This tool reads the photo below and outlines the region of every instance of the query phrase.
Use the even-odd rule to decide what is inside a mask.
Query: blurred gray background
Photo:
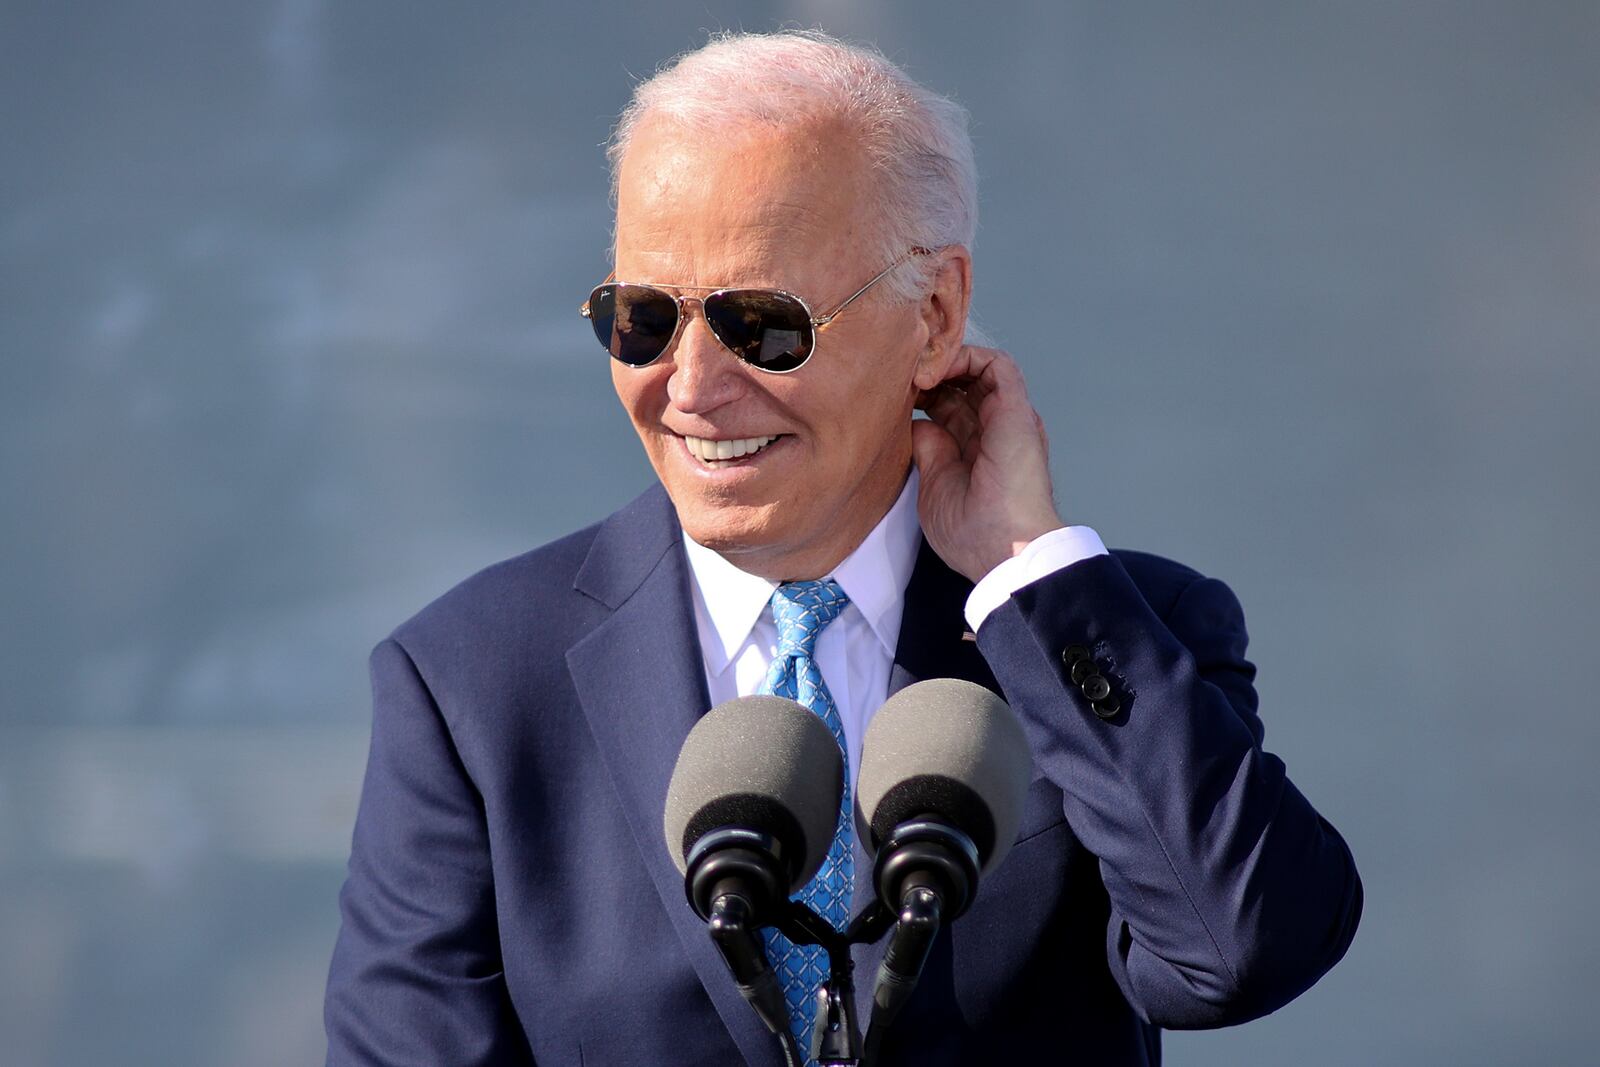
[[[869,41],[970,108],[983,178],[976,314],[1021,361],[1050,430],[1062,506],[1115,544],[1167,553],[1232,583],[1250,615],[1269,748],[1352,845],[1368,891],[1365,918],[1349,957],[1316,988],[1271,1018],[1231,1031],[1169,1036],[1171,1064],[1596,1063],[1600,715],[1592,694],[1600,490],[1600,3],[1151,4],[896,2],[401,5],[375,2],[3,3],[0,31],[0,1064],[278,1065],[321,1061],[320,1002],[369,725],[364,656],[391,627],[467,573],[604,515],[651,479],[576,304],[607,271],[608,211],[602,143],[634,80],[717,28],[771,29],[786,21]]]

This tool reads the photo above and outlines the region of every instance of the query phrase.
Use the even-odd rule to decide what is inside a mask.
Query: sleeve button
[[[1062,655],[1063,662],[1069,665],[1074,664],[1089,657],[1089,651],[1086,646],[1079,644],[1073,644],[1066,647]]]
[[[1120,702],[1114,697],[1109,697],[1093,702],[1092,707],[1095,714],[1103,720],[1112,718],[1120,712],[1121,708]]]
[[[1088,678],[1095,675],[1098,668],[1092,659],[1084,658],[1078,660],[1072,664],[1070,675],[1071,679],[1074,684],[1082,685]]]
[[[1102,675],[1092,674],[1081,682],[1083,694],[1092,702],[1103,701],[1110,693],[1110,685]]]

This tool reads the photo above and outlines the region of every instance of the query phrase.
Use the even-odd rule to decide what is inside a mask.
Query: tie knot
[[[830,579],[788,582],[779,586],[772,595],[771,604],[779,639],[778,657],[798,655],[813,656],[817,635],[842,612],[850,601],[836,581]]]

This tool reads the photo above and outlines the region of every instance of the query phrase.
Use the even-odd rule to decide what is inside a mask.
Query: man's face
[[[742,568],[775,580],[820,576],[850,552],[894,501],[909,466],[913,376],[928,336],[916,303],[897,303],[875,288],[818,333],[812,358],[792,374],[771,374],[746,365],[718,342],[693,301],[675,345],[653,365],[636,369],[612,361],[613,384],[689,537],[722,553]],[[817,316],[831,310],[889,264],[867,249],[866,170],[853,143],[836,125],[782,133],[749,130],[731,139],[698,138],[662,121],[645,120],[622,163],[618,188],[616,277],[671,287],[774,287],[799,295]],[[697,456],[700,441],[748,441],[777,439],[740,459],[712,464]]]

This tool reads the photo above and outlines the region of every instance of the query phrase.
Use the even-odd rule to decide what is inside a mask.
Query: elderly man
[[[373,653],[374,733],[326,1003],[332,1064],[779,1064],[779,1048],[737,993],[663,844],[662,805],[677,750],[699,714],[734,695],[805,690],[855,768],[866,723],[891,692],[924,677],[963,677],[1002,693],[1022,719],[1036,765],[1018,839],[966,914],[937,940],[920,985],[885,1043],[883,1063],[1157,1063],[1160,1029],[1225,1026],[1269,1013],[1306,989],[1346,951],[1360,914],[1361,888],[1347,847],[1263,749],[1241,611],[1225,585],[1153,555],[1106,551],[1092,529],[1064,523],[1052,494],[1044,429],[1009,355],[963,343],[972,282],[975,176],[962,113],[875,54],[814,35],[720,37],[640,86],[615,135],[616,270],[583,305],[660,484],[602,523],[474,576],[403,625]],[[862,845],[841,819],[828,860],[843,885],[822,910],[838,921],[871,899]],[[813,992],[800,948],[767,936],[800,1033]],[[871,975],[882,946],[858,949],[859,973]]]

